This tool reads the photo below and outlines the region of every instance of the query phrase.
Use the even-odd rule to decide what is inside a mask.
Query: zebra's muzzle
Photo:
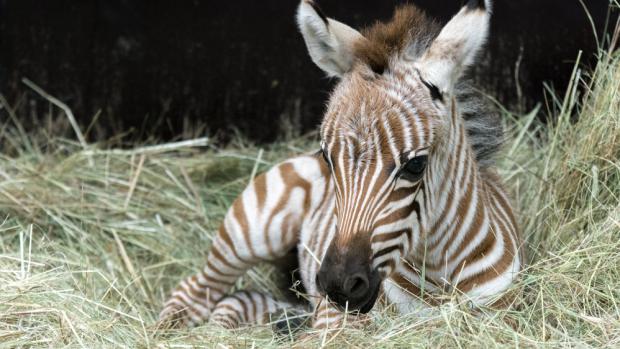
[[[337,273],[332,275],[336,276],[336,280],[326,280],[317,274],[317,284],[320,294],[325,295],[340,308],[351,312],[368,313],[374,306],[379,294],[381,282],[378,272],[373,272],[369,279],[363,278],[357,274],[349,275],[338,277]],[[326,282],[330,285],[327,287],[323,286]]]
[[[366,253],[362,250],[353,248],[349,248],[344,253],[336,248],[329,248],[322,262],[321,267],[316,277],[316,283],[318,291],[329,299],[343,309],[365,313],[371,310],[378,296],[381,282],[381,278],[380,274],[377,270],[372,268],[369,258],[370,250]]]

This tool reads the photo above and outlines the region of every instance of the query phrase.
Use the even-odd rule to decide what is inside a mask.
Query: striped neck
[[[452,241],[459,239],[472,224],[484,224],[488,225],[488,221],[480,218],[486,217],[483,199],[479,194],[483,184],[479,174],[479,168],[472,149],[467,138],[467,133],[456,106],[456,100],[452,99],[449,106],[450,112],[445,124],[442,137],[435,143],[429,166],[429,177],[425,183],[424,194],[424,202],[427,214],[427,221],[423,222],[420,243],[414,249],[414,253],[426,250],[426,262],[432,264],[446,264],[448,249]]]

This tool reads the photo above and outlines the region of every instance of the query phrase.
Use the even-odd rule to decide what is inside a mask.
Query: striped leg
[[[216,305],[211,316],[211,322],[218,324],[226,328],[231,329],[254,324],[265,324],[270,322],[270,316],[283,309],[291,307],[289,303],[277,301],[269,295],[254,291],[238,291],[221,299]]]
[[[316,164],[315,158],[301,157],[284,162],[256,178],[235,201],[226,216],[213,243],[204,268],[198,273],[182,281],[166,303],[160,315],[160,321],[179,326],[185,325],[194,326],[208,320],[216,304],[229,292],[236,280],[257,263],[265,261],[273,261],[287,254],[298,243],[301,222],[308,208],[307,204],[310,198],[310,184],[304,177],[312,175],[312,168],[304,167],[298,164]],[[314,171],[320,173],[319,168],[315,166]]]
[[[224,259],[220,260],[223,252],[222,241],[230,238],[223,224],[207,258],[207,264],[200,272],[187,278],[180,283],[166,302],[159,316],[161,322],[174,326],[188,326],[192,327],[208,320],[215,305],[229,290],[235,282],[252,264],[241,265],[241,263],[233,265]]]
[[[313,318],[312,328],[319,330],[328,330],[328,331],[340,329],[344,326],[354,326],[352,327],[362,326],[369,318],[367,314],[358,314],[346,313],[339,309],[334,305],[326,301],[326,299],[322,299],[316,307]]]
[[[316,329],[333,329],[337,328],[341,326],[345,317],[345,313],[344,313],[332,305],[324,299],[322,299],[316,308],[313,319],[312,327]]]

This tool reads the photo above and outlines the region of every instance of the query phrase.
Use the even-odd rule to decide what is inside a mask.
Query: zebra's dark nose
[[[371,268],[368,258],[363,256],[360,257],[358,253],[334,254],[331,247],[324,258],[319,271],[316,277],[317,288],[322,295],[327,295],[331,301],[337,303],[341,308],[353,311],[367,312],[372,308],[377,297],[381,281],[377,272]]]

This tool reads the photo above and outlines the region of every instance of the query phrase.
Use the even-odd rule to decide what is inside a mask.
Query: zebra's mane
[[[409,59],[414,59],[421,57],[441,30],[441,26],[425,14],[422,10],[411,4],[401,5],[396,9],[392,18],[389,22],[377,22],[362,31],[364,36],[367,40],[358,42],[355,47],[355,55],[357,59],[371,67],[374,72],[381,73],[388,69],[392,57],[405,56]],[[503,143],[503,128],[499,115],[484,97],[473,89],[470,79],[461,79],[454,88],[455,95],[460,113],[463,117],[469,140],[480,166],[485,167],[493,165],[494,156],[499,150]]]
[[[362,34],[368,40],[358,41],[353,49],[356,58],[367,64],[376,72],[380,73],[389,67],[390,58],[405,52],[412,58],[421,56],[441,30],[441,26],[425,14],[422,10],[411,4],[407,4],[398,7],[394,12],[392,19],[388,22],[377,21],[371,26],[362,30]]]
[[[468,80],[461,80],[455,87],[454,91],[459,112],[464,121],[464,125],[467,132],[469,142],[473,149],[478,163],[481,167],[488,167],[494,165],[495,155],[501,148],[504,142],[504,132],[499,113],[495,109],[477,90],[476,92]]]

